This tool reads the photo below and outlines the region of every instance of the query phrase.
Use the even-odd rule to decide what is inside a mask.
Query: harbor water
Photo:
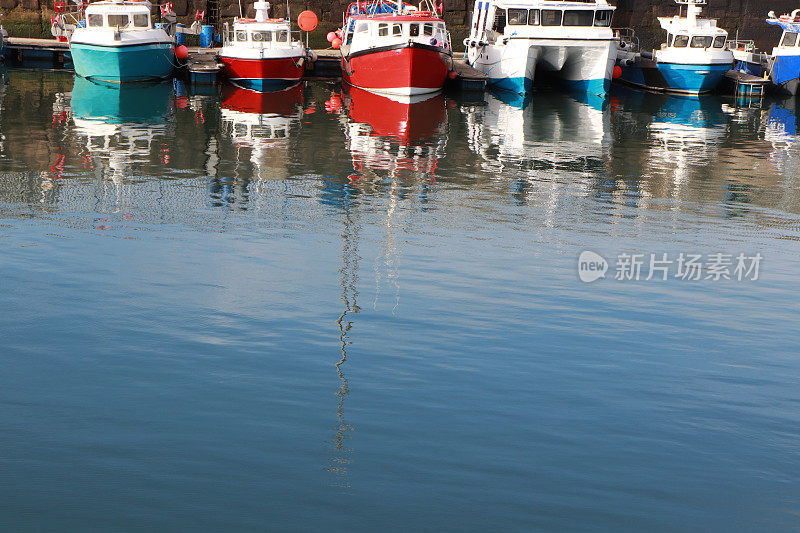
[[[4,74],[0,131],[0,522],[4,530],[84,529],[362,531],[797,530],[800,505],[800,335],[797,331],[800,245],[800,144],[794,100],[766,100],[755,109],[716,97],[692,99],[614,89],[608,99],[585,100],[542,88],[525,101],[502,93],[438,95],[410,105],[317,80],[263,95],[231,87],[198,95],[173,82],[119,88],[93,84],[68,73],[16,70]],[[701,257],[702,269],[686,276],[688,257]]]

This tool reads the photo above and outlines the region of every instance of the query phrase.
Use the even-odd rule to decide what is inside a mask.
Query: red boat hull
[[[440,48],[416,45],[403,45],[391,47],[371,49],[342,58],[342,70],[343,80],[356,87],[388,94],[411,95],[434,92],[442,89],[450,69],[451,57]]]
[[[236,81],[276,80],[278,81],[299,80],[305,71],[299,57],[290,57],[263,59],[244,59],[220,56],[220,60],[223,64],[223,74],[229,78]]]

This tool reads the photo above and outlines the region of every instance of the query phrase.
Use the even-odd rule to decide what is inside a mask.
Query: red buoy
[[[175,48],[174,52],[176,57],[181,60],[185,60],[188,56],[188,49],[185,45],[180,45]]]
[[[330,31],[329,33],[328,31],[326,38],[329,43],[330,43],[334,40],[333,39],[337,37],[336,33],[332,31]]]
[[[301,30],[308,32],[312,31],[317,28],[318,24],[318,18],[314,11],[306,10],[301,12],[298,16],[298,25]]]
[[[456,79],[457,75],[456,71],[450,71],[448,74],[449,78],[453,80]]]
[[[622,69],[620,66],[616,65],[613,68],[612,75],[613,79],[618,79],[622,74]]]
[[[340,39],[337,37],[336,39],[335,37],[331,43],[333,48],[335,49],[339,49],[342,43],[341,39]]]

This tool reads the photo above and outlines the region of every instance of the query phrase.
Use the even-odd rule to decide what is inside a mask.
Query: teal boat
[[[115,83],[145,81],[162,79],[171,76],[175,64],[173,39],[162,29],[153,27],[150,14],[151,6],[147,1],[106,0],[90,4],[87,8],[84,23],[73,32],[70,42],[70,49],[76,73],[80,76],[91,80]]]

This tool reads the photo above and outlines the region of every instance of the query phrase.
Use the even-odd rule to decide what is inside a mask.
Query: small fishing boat
[[[568,88],[582,92],[605,95],[610,86],[618,40],[610,27],[615,7],[602,0],[553,2],[549,0],[476,0],[473,10],[470,36],[464,41],[467,51],[467,60],[472,67],[487,74],[489,85],[523,94],[532,88],[537,70],[552,72]]]
[[[452,50],[449,33],[436,7],[424,0],[419,8],[405,3],[382,0],[368,0],[350,4],[346,12],[341,39],[333,39],[334,47],[339,46],[341,53],[342,77],[345,82],[356,87],[384,94],[403,95],[419,95],[438,91],[442,89],[449,73],[453,71]]]
[[[686,6],[686,15],[679,14],[672,17],[659,17],[659,23],[667,33],[666,42],[662,44],[660,49],[653,52],[639,52],[632,40],[624,38],[616,58],[621,69],[619,80],[632,85],[654,90],[687,94],[699,94],[716,89],[726,72],[731,69],[734,60],[732,52],[726,47],[727,32],[717,26],[716,20],[700,18],[701,6],[706,0],[674,0],[680,6]]]
[[[767,59],[767,67],[771,80],[780,91],[792,95],[796,94],[800,83],[800,43],[797,38],[800,34],[800,8],[791,13],[776,17],[774,12],[770,12],[766,21],[770,24],[781,27],[783,31],[779,45],[773,48],[771,55]]]
[[[173,39],[162,28],[154,28],[151,19],[151,3],[145,0],[104,0],[87,5],[85,12],[85,18],[71,34],[70,49],[76,74],[87,79],[116,83],[163,79],[171,75],[175,64]]]
[[[224,31],[225,39],[218,56],[223,65],[223,74],[238,85],[257,90],[261,90],[272,85],[298,81],[303,75],[305,61],[311,58],[311,53],[300,39],[294,39],[289,18],[283,19],[268,18],[270,2],[258,1],[254,3],[255,19],[239,18],[234,20],[233,30]]]

